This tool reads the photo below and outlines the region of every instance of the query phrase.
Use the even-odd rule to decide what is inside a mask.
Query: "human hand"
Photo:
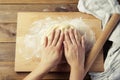
[[[82,38],[80,38],[81,36],[79,32],[80,31],[78,31],[75,29],[68,29],[70,30],[66,30],[65,33],[65,39],[64,44],[65,56],[67,61],[70,66],[70,67],[74,67],[74,69],[77,65],[77,67],[81,67],[84,68],[85,54],[85,49],[83,36]]]
[[[62,57],[62,53],[63,49],[62,51],[63,37],[63,32],[60,30],[53,30],[50,37],[48,38],[47,36],[45,39],[44,46],[41,52],[42,53],[40,65],[44,65],[48,67],[49,68],[51,68],[57,65],[60,61]]]
[[[53,67],[58,64],[61,59],[62,55],[62,50],[63,36],[63,32],[59,30],[53,30],[50,37],[51,38],[45,37],[45,40],[44,45],[41,51],[41,55],[42,53],[41,58],[41,62],[40,63],[35,70],[32,71],[29,75],[24,78],[24,80],[41,80],[48,71]]]

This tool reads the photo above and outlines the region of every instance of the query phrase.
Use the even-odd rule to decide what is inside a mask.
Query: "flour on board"
[[[32,24],[30,27],[30,28],[29,32],[25,35],[23,42],[24,47],[21,47],[23,48],[19,50],[22,50],[23,49],[25,54],[24,55],[22,51],[20,52],[22,56],[26,59],[31,59],[33,57],[40,57],[40,51],[42,47],[44,41],[44,37],[47,36],[49,36],[51,32],[54,28],[60,29],[64,31],[67,27],[67,29],[70,28],[74,28],[78,30],[79,30],[79,31],[82,36],[83,34],[85,38],[85,42],[86,52],[87,52],[91,49],[95,41],[95,35],[93,31],[88,27],[90,26],[86,24],[82,18],[67,19],[63,17],[59,17],[56,19],[50,18],[52,17],[46,17],[48,18],[37,20],[39,21],[36,21],[33,23]],[[29,50],[29,54],[28,52]]]

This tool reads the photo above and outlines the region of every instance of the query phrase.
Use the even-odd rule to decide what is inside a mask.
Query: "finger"
[[[65,31],[65,40],[67,45],[72,44],[72,43],[69,36],[68,31]]]
[[[53,41],[55,34],[55,28],[51,33],[48,43],[48,45],[51,45]]]
[[[86,49],[85,48],[85,43],[83,35],[81,39],[83,40],[81,40],[82,48]]]
[[[72,44],[76,44],[75,36],[72,28],[71,30],[70,28],[69,33]]]
[[[80,45],[80,39],[79,32],[75,29],[74,31],[75,39],[77,43],[77,45]]]
[[[44,47],[46,47],[48,43],[48,37],[45,37],[44,42]]]
[[[55,32],[55,36],[53,40],[52,45],[54,45],[54,47],[57,43],[59,39],[61,32],[61,30],[56,30]]]
[[[63,46],[61,47],[60,52],[58,54],[59,54],[59,59],[61,60],[62,59],[62,55],[63,55]],[[61,62],[61,61],[60,62]]]
[[[61,57],[63,53],[63,47],[62,45],[60,52]]]
[[[60,47],[62,46],[64,35],[62,30],[60,36],[60,37],[57,43],[57,46]]]
[[[65,54],[68,49],[68,46],[66,42],[65,41],[63,42],[64,46]]]

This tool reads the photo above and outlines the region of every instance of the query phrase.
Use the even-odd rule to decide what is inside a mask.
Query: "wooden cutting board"
[[[96,39],[98,38],[102,30],[101,29],[101,21],[97,19],[90,15],[81,13],[79,12],[20,12],[22,13],[18,13],[17,26],[17,31],[16,46],[15,64],[15,71],[18,72],[27,72],[31,71],[36,68],[36,67],[40,61],[40,59],[37,59],[33,58],[35,59],[26,60],[20,53],[18,49],[25,46],[21,45],[22,42],[25,36],[29,31],[31,24],[35,21],[40,20],[38,19],[43,19],[47,17],[57,18],[58,17],[62,17],[64,16],[70,19],[77,18],[78,18],[82,17],[85,23],[94,31]],[[103,67],[103,52],[101,51],[91,68],[90,71],[95,72],[103,71],[104,70]],[[56,72],[60,72],[69,71],[69,66],[65,63],[61,64],[60,64],[50,71]],[[25,54],[27,53],[24,53],[24,48],[23,50],[22,49],[24,55]]]

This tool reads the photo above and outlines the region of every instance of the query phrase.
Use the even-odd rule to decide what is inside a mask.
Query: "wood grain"
[[[35,12],[48,11],[46,12],[50,11],[54,11],[61,12],[66,11],[64,12],[73,11],[77,11],[77,9],[76,4],[59,4],[47,5],[49,4],[43,5],[44,4],[38,5],[39,4],[33,5],[28,5],[30,4],[26,5],[22,4],[20,5],[0,5],[0,42],[15,42],[16,30],[17,26],[16,28],[17,18],[17,13],[20,12]]]
[[[0,4],[64,4],[77,3],[79,1],[77,0],[0,0]]]
[[[17,13],[20,12],[43,12],[41,11],[48,12],[66,12],[73,11],[71,12],[75,11],[79,11],[77,9],[77,5],[75,4],[63,4],[59,5],[61,4],[47,5],[42,5],[44,4],[40,5],[36,4],[38,5],[0,5],[0,23],[10,23],[17,22]]]
[[[26,75],[27,77],[28,73],[16,73],[14,70],[14,63],[15,59],[14,61],[15,57],[15,43],[0,43],[0,80],[22,80]],[[51,73],[47,74],[44,78],[45,79],[68,79],[69,73]]]
[[[5,62],[9,61],[8,62],[16,60],[14,59],[15,57],[15,43],[0,43],[0,62]]]
[[[37,11],[35,12],[40,11],[44,11],[44,9],[49,9],[49,11],[55,11],[56,9],[57,8],[66,9],[70,11],[76,11],[77,9],[77,4],[51,4],[53,5],[46,4],[42,4],[38,5],[40,4],[33,5],[29,4],[25,5],[25,4],[18,5],[14,4],[15,5],[11,5],[7,4],[9,5],[0,5],[0,10],[3,11],[14,11],[12,12],[20,11],[18,12],[26,11],[24,12],[29,11]],[[70,10],[70,8],[71,8],[71,9]]]
[[[42,11],[42,9],[53,8],[53,12],[54,10],[57,11],[62,11],[67,10],[69,11],[76,10],[76,8],[73,8],[75,5],[63,5],[64,8],[67,8],[65,9],[59,8],[62,6],[58,5],[59,6],[55,5],[51,7],[48,5],[41,5],[43,6],[35,5],[37,6],[33,5],[35,6],[31,9],[32,5],[0,5],[0,11],[1,9],[0,14],[0,42],[15,42],[16,30],[17,16],[17,14],[20,10],[21,12],[24,11],[22,12],[29,11],[33,11],[31,12],[38,11]],[[89,15],[83,14],[80,15],[86,17],[84,18],[95,19],[95,17]],[[71,9],[72,7],[73,9]]]
[[[15,23],[0,23],[0,42],[15,42],[16,36],[16,28],[17,28]]]
[[[14,70],[14,63],[15,59],[14,61],[15,57],[15,44],[17,43],[11,42],[13,43],[8,42],[10,43],[7,42],[3,42],[5,43],[0,43],[0,80],[21,80],[30,73],[16,73]],[[48,73],[44,78],[44,80],[57,79],[68,80],[69,74],[70,73]]]
[[[10,62],[6,61],[8,62],[0,62],[0,80],[21,80],[29,74],[28,72],[26,73],[16,73],[14,70],[14,62]],[[47,73],[43,79],[45,80],[48,79],[65,79],[63,80],[68,79],[69,75],[69,73],[48,73],[48,75]]]
[[[89,28],[91,28],[95,34],[96,39],[98,38],[101,32],[101,21],[95,18],[92,19],[88,18],[92,16],[78,12],[67,12],[69,13],[61,12],[62,13],[58,12],[21,12],[23,13],[19,13],[18,16],[17,32],[16,52],[15,63],[15,71],[21,72],[32,71],[37,65],[40,61],[40,57],[38,60],[35,56],[35,58],[31,58],[28,60],[27,60],[24,58],[22,53],[24,53],[26,55],[28,55],[29,52],[29,55],[34,53],[30,53],[33,52],[33,49],[27,48],[29,49],[25,52],[25,45],[23,43],[25,35],[29,33],[28,32],[32,23],[35,21],[37,21],[41,19],[45,19],[47,17],[52,17],[54,19],[58,18],[58,16],[61,17],[63,17],[67,19],[69,18],[70,19],[80,18],[81,17],[88,26],[89,24]],[[98,59],[97,59],[95,64],[94,65],[96,66],[92,66],[91,71],[103,71],[103,55],[100,55]],[[68,71],[68,69],[65,70],[61,68],[63,68],[62,66],[60,69],[59,67],[57,71],[56,69],[51,71],[58,72],[56,71],[60,72],[59,71],[65,72],[63,71]],[[96,27],[97,26],[99,27]],[[21,52],[22,51],[24,52]]]
[[[0,80],[21,80],[29,73],[15,73],[14,70],[15,48],[15,44],[16,28],[17,13],[20,12],[38,12],[47,11],[51,12],[55,11],[59,12],[78,11],[77,9],[77,1],[79,0],[54,0],[54,2],[52,2],[49,0],[0,0],[0,26],[3,26],[0,29]],[[49,80],[54,78],[54,79],[58,80],[59,78],[63,80],[68,80],[68,73],[50,73],[46,75],[44,80]],[[15,27],[10,27],[13,26]],[[75,2],[76,4],[74,4]],[[89,78],[88,80],[90,80]],[[40,2],[37,2],[38,1]],[[70,4],[71,3],[73,4]],[[12,29],[14,30],[11,30]]]
[[[0,23],[16,23],[17,21],[17,13],[19,12],[11,11],[0,11]],[[94,19],[96,18],[94,17],[89,15],[83,14],[80,15],[85,17],[87,18]],[[27,11],[25,12],[30,12],[31,11]],[[33,11],[31,12],[35,12],[37,11]],[[26,11],[22,11],[24,12]],[[39,12],[38,10],[37,12]],[[62,10],[62,12],[63,12],[63,11]],[[85,15],[86,15],[87,16],[85,16]]]

